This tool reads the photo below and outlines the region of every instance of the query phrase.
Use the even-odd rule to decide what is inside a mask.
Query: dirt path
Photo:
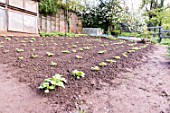
[[[48,109],[46,109],[47,103],[47,98],[43,98],[37,95],[36,94],[36,93],[32,91],[30,87],[28,85],[30,84],[24,84],[19,82],[16,78],[12,77],[12,75],[16,73],[16,70],[10,69],[5,65],[0,65],[0,113],[50,113],[49,111],[51,110],[49,106],[48,105]]]
[[[92,94],[88,94],[81,98],[85,104],[79,105],[80,108],[83,109],[89,113],[170,113],[170,64],[163,56],[167,51],[166,47],[159,47],[152,53],[147,54],[150,56],[143,59],[142,60],[147,63],[139,67],[134,70],[129,70],[129,72],[121,74],[120,78],[118,78],[113,81],[118,87],[110,87],[107,83],[103,83],[103,88],[99,90],[95,90]],[[15,70],[10,71],[6,72],[6,65],[0,65],[0,92],[1,90],[0,97],[0,113],[50,113],[55,112],[57,108],[54,109],[54,106],[49,103],[47,98],[43,98],[37,94],[29,88],[29,84],[24,84],[19,82],[11,75],[15,74]],[[71,113],[73,112],[68,112]]]
[[[170,113],[170,62],[164,57],[163,57],[167,52],[167,47],[159,46],[160,47],[156,47],[154,52],[147,55],[149,56],[143,59],[142,60],[146,63],[127,73],[123,73],[123,81],[121,77],[113,81],[117,84],[121,84],[116,87],[108,87],[106,83],[106,85],[102,90],[94,91],[93,94],[87,95],[83,98],[86,104],[80,105],[80,109],[84,109],[90,113],[143,113]]]

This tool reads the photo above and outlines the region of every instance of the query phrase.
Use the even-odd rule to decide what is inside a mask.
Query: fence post
[[[154,31],[153,38],[157,37],[156,36],[156,28],[154,28]]]
[[[159,37],[158,42],[159,44],[162,40],[162,26],[160,26],[159,29]]]

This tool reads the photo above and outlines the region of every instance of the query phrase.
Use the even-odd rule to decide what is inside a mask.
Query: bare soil
[[[1,47],[0,50],[1,63],[0,68],[0,80],[1,82],[0,89],[3,93],[0,93],[0,113],[13,113],[14,111],[17,113],[70,113],[84,110],[88,113],[105,113],[122,112],[126,111],[136,113],[139,107],[144,109],[145,113],[150,113],[150,108],[152,111],[152,106],[151,102],[156,103],[157,103],[154,110],[160,112],[166,112],[170,109],[168,108],[169,88],[169,84],[167,84],[169,79],[169,63],[160,63],[166,59],[160,55],[160,51],[163,55],[166,49],[162,47],[158,48],[150,44],[145,44],[120,40],[111,40],[100,38],[81,37],[77,38],[59,37],[46,37],[48,38],[37,37],[34,39],[26,37],[10,37],[11,40],[1,37],[0,42]],[[57,73],[62,74],[67,80],[66,89],[58,88],[54,91],[52,91],[48,94],[44,94],[43,91],[38,90],[37,88],[43,80]],[[96,72],[90,69],[92,66],[97,65],[101,62],[107,59],[113,59],[113,56],[119,56],[122,58],[115,63],[109,64],[107,66]],[[157,91],[161,93],[152,100],[152,95],[147,96],[147,98],[143,98],[147,95],[142,93],[149,90],[151,94],[155,95],[155,84],[157,87],[157,76],[162,73],[161,86],[167,89]],[[78,80],[72,77],[71,72],[76,69],[86,72],[86,77]],[[134,52],[136,53],[128,53],[128,57],[124,57],[122,54],[134,47],[145,47]],[[58,63],[57,67],[52,67],[49,65],[51,61]],[[30,58],[31,54],[37,54],[39,57],[34,59]],[[107,50],[107,52],[101,55],[96,52],[102,50]],[[46,52],[51,52],[55,55],[51,57],[46,56]],[[24,49],[24,52],[20,53],[16,52],[16,48]],[[79,60],[75,59],[76,54],[81,56],[84,58]],[[71,53],[69,55],[61,52],[68,49]],[[151,101],[145,105],[145,99],[147,102],[150,98]],[[75,53],[71,52],[74,49],[78,51]],[[19,61],[18,57],[23,57],[23,59]],[[148,107],[140,107],[143,104]],[[129,44],[134,44],[133,46],[129,46]],[[74,44],[78,47],[73,47]],[[86,49],[88,46],[90,49]],[[145,87],[146,91],[143,91]]]
[[[89,112],[87,113],[170,113],[170,62],[167,58],[166,60],[165,54],[167,53],[167,47],[159,46],[155,46],[154,51],[149,53],[139,61],[144,63],[143,64],[138,66],[134,69],[129,69],[129,72],[125,73],[123,73],[117,78],[112,81],[116,84],[117,84],[116,87],[111,87],[106,84],[104,88],[100,90],[94,92],[88,95],[85,95],[83,98],[86,104],[82,104],[80,107],[84,110]]]

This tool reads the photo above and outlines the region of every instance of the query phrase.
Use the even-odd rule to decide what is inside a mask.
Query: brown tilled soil
[[[168,111],[168,105],[169,89],[168,85],[169,63],[160,63],[165,59],[160,55],[160,51],[163,55],[166,49],[162,47],[158,48],[152,45],[130,42],[119,40],[111,40],[100,38],[81,37],[79,38],[57,37],[51,37],[45,38],[37,37],[36,39],[24,37],[13,37],[9,39],[4,37],[0,37],[0,63],[1,61],[0,70],[0,78],[1,83],[0,88],[1,91],[0,96],[0,113],[42,113],[69,113],[84,110],[88,113],[92,112],[95,113],[111,113],[116,112],[125,113],[131,112],[135,113],[139,111],[149,113],[156,112],[164,112]],[[54,91],[52,91],[48,94],[44,94],[43,91],[38,90],[37,88],[42,81],[47,78],[52,76],[57,73],[61,74],[66,78],[68,82],[65,89],[58,88]],[[101,62],[107,59],[113,59],[113,56],[119,56],[122,58],[115,63],[109,64],[97,72],[91,71],[90,67],[97,65]],[[84,71],[86,74],[85,78],[77,80],[70,74],[74,69]],[[143,47],[146,46],[146,47],[136,51],[133,53],[129,53],[127,58],[122,55],[122,53],[126,52],[134,47]],[[157,86],[157,79],[162,75],[162,82],[158,84],[166,90],[160,90]],[[49,65],[51,61],[58,63],[57,67],[52,67]],[[108,50],[105,54],[99,55],[96,53],[101,50]],[[32,59],[30,58],[31,54],[36,54],[39,58]],[[46,52],[54,53],[54,56],[50,57],[46,56]],[[84,58],[79,60],[75,59],[76,54],[81,56]],[[16,48],[24,49],[24,52],[17,53]],[[71,53],[69,55],[61,52],[68,49]],[[142,92],[150,91],[149,96]],[[72,50],[77,50],[77,52],[73,54]],[[19,60],[18,57],[23,57],[23,60]],[[159,95],[155,95],[159,93]],[[135,45],[128,45],[133,44]]]
[[[143,58],[140,60],[144,63],[143,64],[138,66],[134,69],[130,69],[129,72],[123,73],[117,78],[113,80],[114,83],[116,87],[111,87],[106,83],[102,89],[97,91],[96,90],[89,94],[82,97],[82,101],[83,99],[85,104],[80,105],[80,109],[87,111],[87,113],[170,113],[170,60],[165,59],[165,55],[167,52],[167,47],[155,46],[155,47],[154,51],[149,53]]]

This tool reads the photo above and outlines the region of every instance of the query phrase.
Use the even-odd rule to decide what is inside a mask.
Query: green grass
[[[161,42],[162,43],[158,43],[158,37],[155,38],[150,40],[153,42],[153,43],[163,45],[170,46],[170,38],[163,38]]]
[[[168,48],[169,52],[168,57],[170,60],[170,44]]]
[[[130,37],[144,38],[151,38],[151,36],[149,32],[140,33],[134,32],[130,33],[132,32],[121,32],[123,33],[119,34],[119,36]]]
[[[81,34],[67,33],[58,32],[54,32],[48,33],[42,32],[41,31],[40,36],[45,37],[58,36],[63,36],[74,37],[85,36],[89,36],[85,34]]]

